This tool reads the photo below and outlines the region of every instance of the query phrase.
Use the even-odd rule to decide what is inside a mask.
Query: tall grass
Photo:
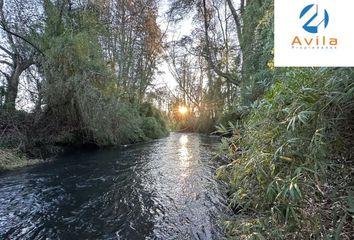
[[[224,149],[232,162],[228,167],[219,168],[218,175],[230,183],[229,202],[237,214],[234,219],[226,223],[227,232],[230,238],[241,239],[308,239],[312,238],[325,239],[334,237],[338,228],[338,221],[344,226],[352,221],[343,206],[347,203],[344,199],[348,191],[343,192],[344,196],[337,196],[331,199],[330,194],[337,185],[331,181],[329,174],[334,173],[340,175],[345,173],[338,168],[338,164],[349,164],[349,154],[343,156],[338,163],[335,159],[341,153],[348,152],[348,148],[352,143],[353,135],[344,134],[343,126],[347,126],[353,121],[354,92],[353,69],[284,69],[276,73],[276,81],[265,94],[262,98],[252,104],[250,114],[238,125],[231,124],[232,137],[224,141]],[[334,202],[338,200],[338,207],[332,206],[334,211],[322,212],[326,206],[325,201]],[[334,223],[329,223],[326,218],[335,217]],[[346,166],[351,170],[349,174],[353,174],[353,164]],[[220,127],[221,133],[229,130]],[[347,191],[350,183],[345,184]]]

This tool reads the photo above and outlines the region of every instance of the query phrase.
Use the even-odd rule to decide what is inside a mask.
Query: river
[[[134,240],[145,239],[222,239],[223,235],[221,225],[226,207],[226,197],[219,182],[214,179],[216,164],[212,157],[217,145],[216,139],[192,133],[171,133],[169,137],[148,143],[133,145],[123,150],[113,149],[83,150],[61,156],[53,162],[23,169],[0,176],[0,239],[130,239]]]

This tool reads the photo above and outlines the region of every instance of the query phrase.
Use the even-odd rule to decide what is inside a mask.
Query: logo
[[[329,20],[329,15],[326,9],[319,10],[319,8],[318,4],[311,4],[307,6],[301,11],[300,18],[301,19],[308,19],[304,25],[303,24],[303,29],[308,32],[311,33],[317,33],[319,32],[319,28],[322,24],[324,28],[324,29],[328,26]]]
[[[300,15],[300,19],[305,22],[302,28],[307,32],[313,34],[317,34],[310,37],[308,36],[302,36],[296,35],[293,39],[292,44],[291,42],[292,49],[302,49],[306,50],[311,49],[336,49],[339,40],[335,37],[331,37],[327,35],[319,35],[319,32],[323,32],[327,27],[329,23],[329,15],[326,9],[320,9],[318,4],[311,4],[304,7],[301,11]]]
[[[354,49],[354,30],[353,26],[354,20],[354,0],[273,0],[274,4],[274,67],[354,67]]]

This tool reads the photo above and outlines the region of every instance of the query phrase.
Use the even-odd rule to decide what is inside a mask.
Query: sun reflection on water
[[[184,146],[188,143],[189,139],[188,141],[188,136],[186,135],[182,135],[179,139],[180,144],[183,146]]]
[[[190,164],[191,155],[187,147],[189,139],[188,141],[188,135],[182,135],[179,139],[180,144],[179,153],[180,167],[181,165],[182,170],[187,170]],[[187,177],[188,175],[187,171],[186,171],[181,174],[182,177]]]

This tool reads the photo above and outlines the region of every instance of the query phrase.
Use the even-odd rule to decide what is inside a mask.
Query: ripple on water
[[[222,239],[223,233],[219,224],[226,204],[225,197],[214,178],[215,163],[210,161],[215,141],[202,135],[174,133],[168,137],[149,143],[132,146],[122,151],[116,150],[103,150],[77,153],[63,157],[59,160],[50,164],[30,168],[0,176],[0,239],[118,239],[163,239]]]

